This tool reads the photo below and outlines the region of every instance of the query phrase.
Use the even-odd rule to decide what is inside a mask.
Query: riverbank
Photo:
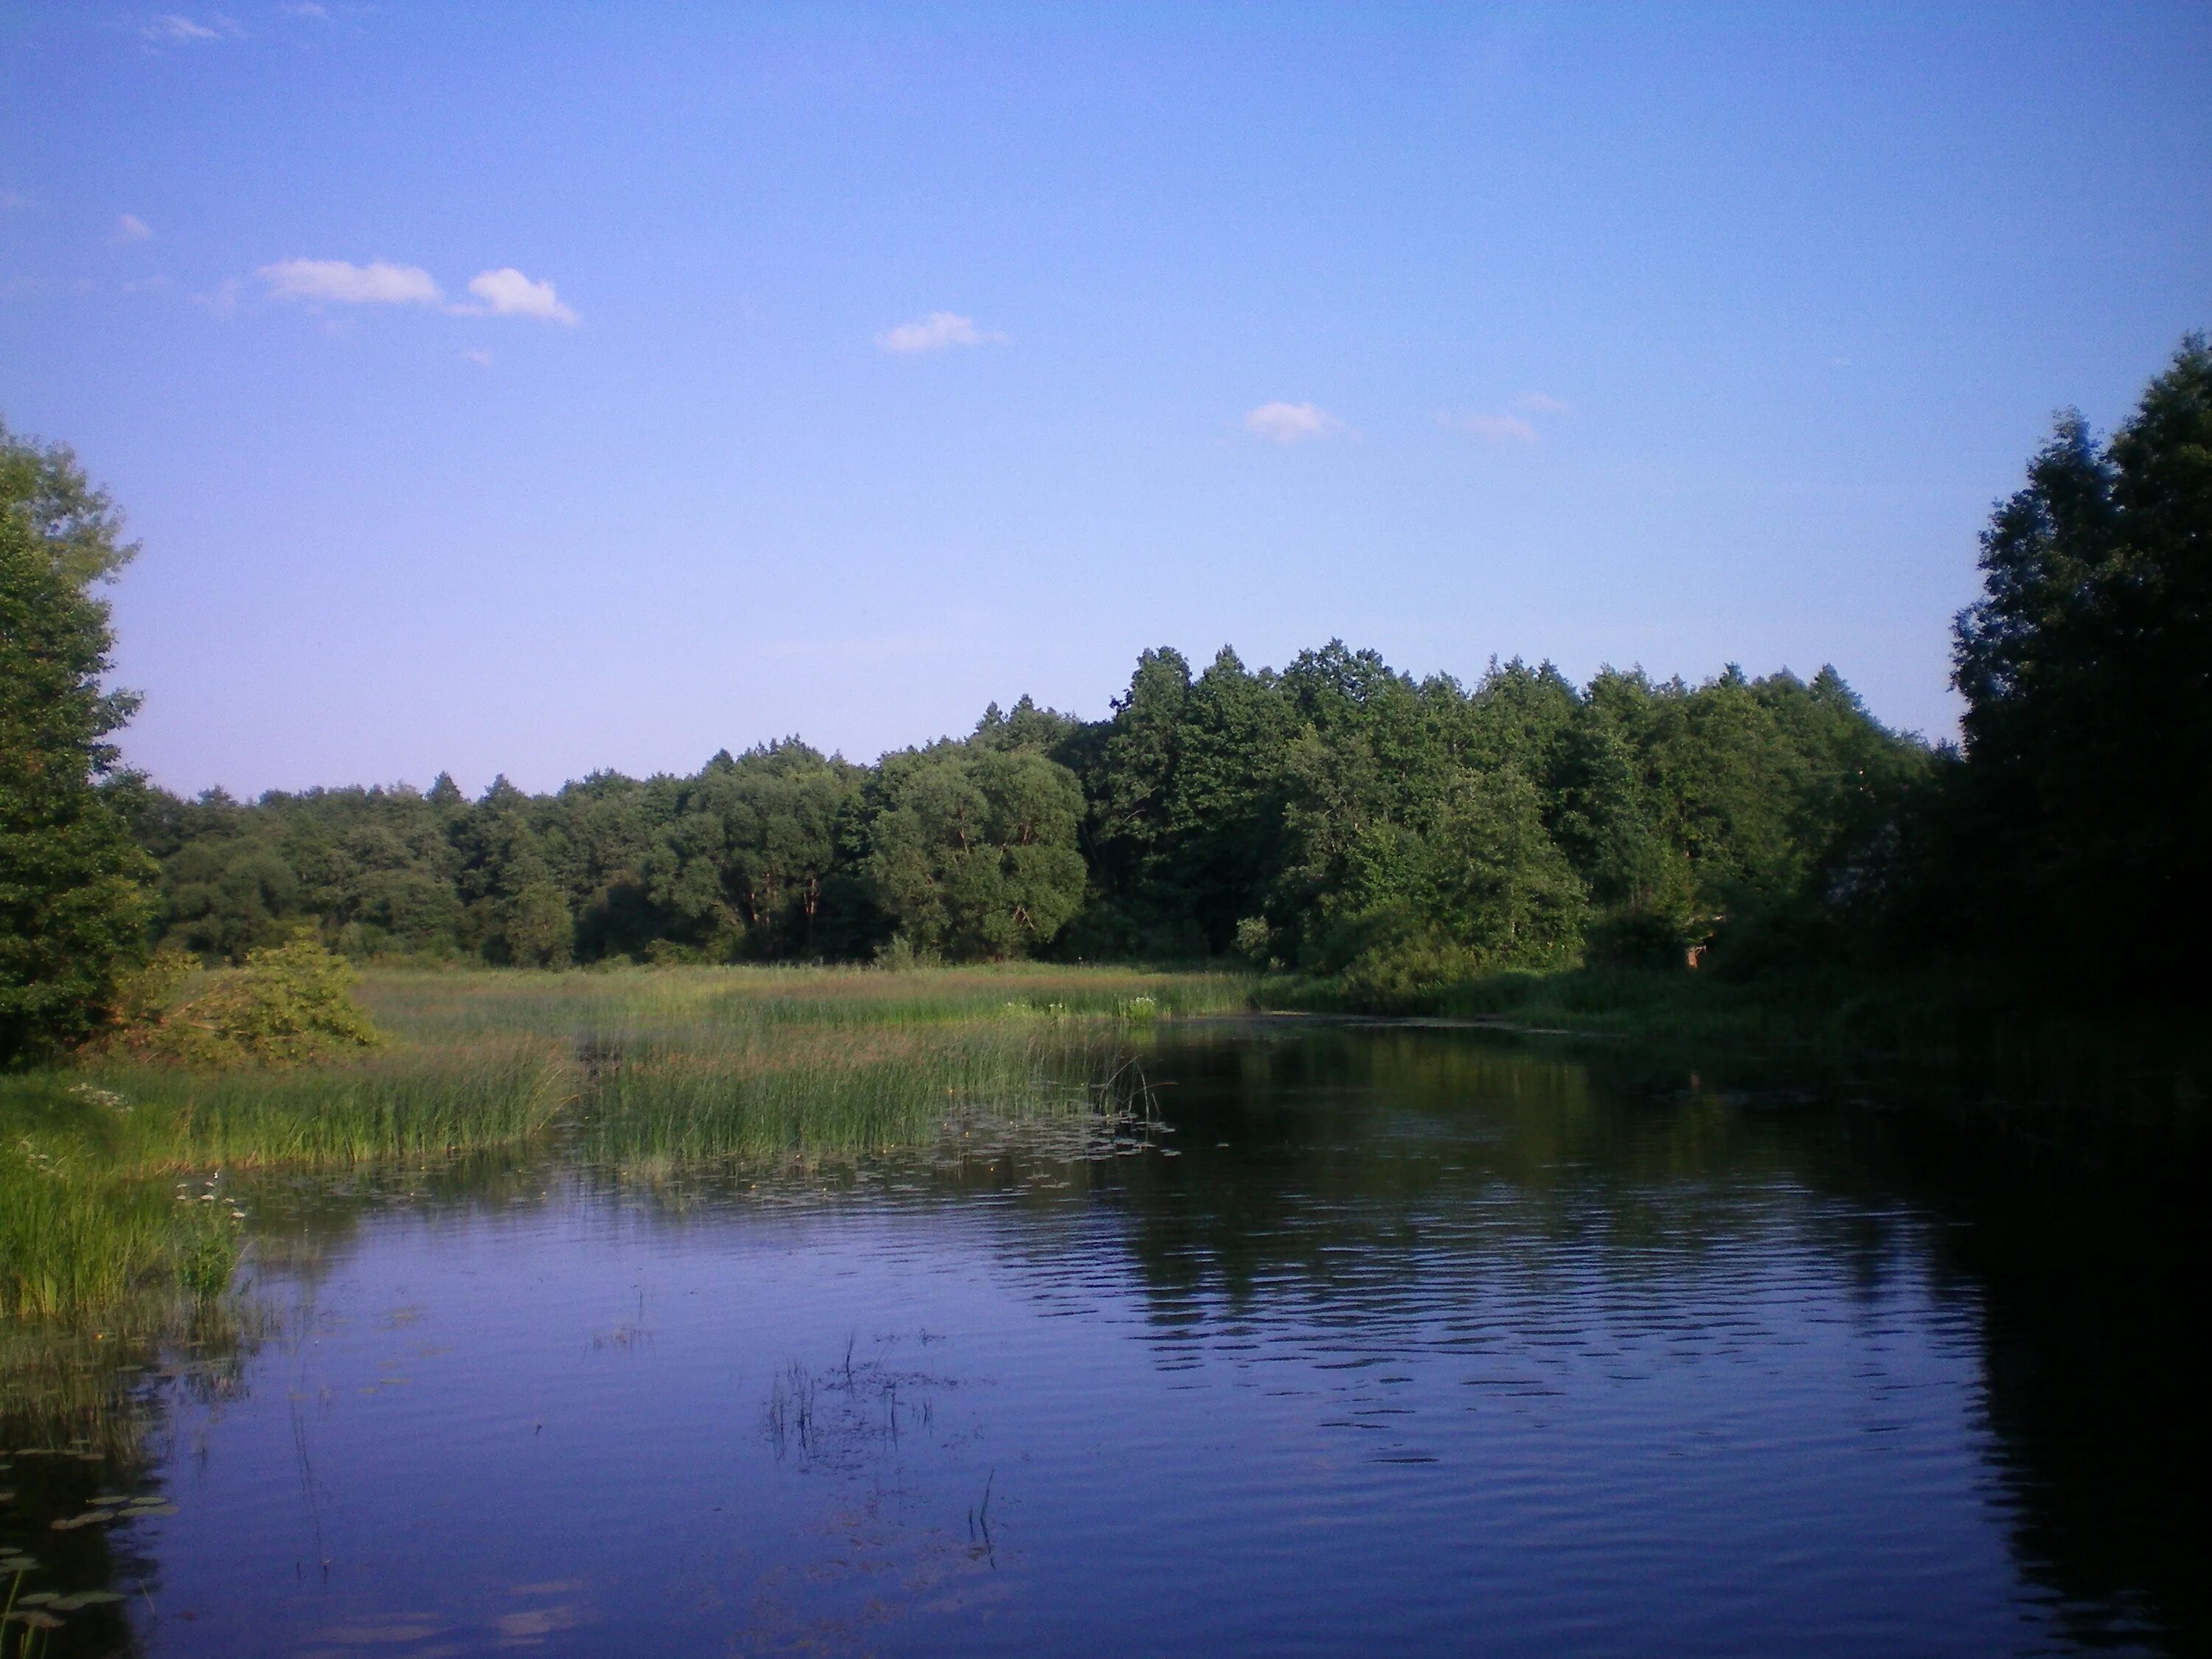
[[[1723,1054],[1735,1059],[1897,1068],[2002,1097],[2197,1115],[2212,1094],[2212,1045],[2200,1030],[2162,1011],[2057,1006],[2026,1000],[2018,988],[1964,978],[1916,975],[1881,978],[1838,969],[1813,969],[1739,978],[1709,970],[1592,966],[1548,973],[1509,972],[1430,986],[1382,1001],[1356,994],[1336,980],[1284,976],[1266,987],[1272,1006],[1316,1012],[1457,1019],[1511,1033],[1620,1040],[1688,1060]]]

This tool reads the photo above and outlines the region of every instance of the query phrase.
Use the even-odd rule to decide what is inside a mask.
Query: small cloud
[[[244,38],[246,31],[234,20],[222,13],[213,13],[206,24],[180,14],[157,15],[138,30],[141,39],[153,45],[193,45],[216,41],[226,37]]]
[[[969,347],[1006,341],[1005,334],[979,330],[971,318],[946,312],[936,312],[925,318],[884,331],[875,337],[878,349],[890,354],[902,355],[936,351],[956,346]]]
[[[107,239],[110,246],[118,247],[151,240],[155,234],[150,226],[136,215],[126,213],[118,216]]]
[[[215,315],[226,317],[234,314],[243,284],[240,278],[225,278],[212,293],[188,295],[191,302],[203,307]]]
[[[150,42],[179,44],[211,41],[222,38],[220,31],[179,15],[156,15],[139,30],[141,38]]]
[[[1465,432],[1491,444],[1504,446],[1528,446],[1539,442],[1537,428],[1522,416],[1507,414],[1455,414],[1448,412],[1437,416],[1438,424],[1449,429]]]
[[[156,274],[146,277],[125,281],[120,286],[120,291],[126,295],[164,290],[171,286],[172,279],[165,275]]]
[[[31,198],[10,188],[0,188],[0,210],[11,210],[27,207],[31,204]]]
[[[328,9],[316,0],[288,0],[287,3],[280,4],[277,9],[290,15],[317,20],[328,21],[331,15]]]
[[[493,366],[495,362],[494,354],[489,349],[482,348],[469,348],[463,350],[460,355],[462,360],[477,366],[488,368]]]
[[[517,269],[508,267],[483,271],[471,280],[468,289],[483,302],[481,307],[457,307],[466,314],[489,313],[525,316],[573,325],[580,320],[576,312],[559,301],[551,281],[532,281]]]
[[[1538,414],[1564,414],[1571,412],[1571,406],[1565,401],[1544,393],[1532,392],[1523,395],[1516,400],[1516,407],[1526,412]]]
[[[1249,432],[1277,444],[1288,445],[1327,436],[1342,429],[1342,422],[1314,404],[1273,401],[1257,406],[1245,414],[1243,423]]]
[[[434,280],[422,269],[380,261],[360,266],[343,260],[290,259],[260,267],[256,274],[266,283],[273,297],[312,302],[328,301],[353,304],[439,304],[443,296]]]

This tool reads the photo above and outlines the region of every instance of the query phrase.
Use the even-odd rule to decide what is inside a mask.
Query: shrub
[[[301,938],[279,946],[251,951],[243,968],[216,972],[204,989],[170,1006],[195,970],[191,957],[165,951],[126,987],[117,1030],[96,1047],[100,1052],[207,1070],[246,1066],[283,1066],[377,1044],[382,1040],[352,995],[353,971],[349,963],[310,939]]]

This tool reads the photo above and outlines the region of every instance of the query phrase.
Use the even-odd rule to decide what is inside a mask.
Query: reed
[[[452,1156],[526,1143],[561,1124],[580,1138],[584,1155],[617,1167],[705,1158],[842,1158],[923,1143],[981,1116],[1002,1121],[1114,1116],[1141,1100],[1131,1031],[1157,1018],[1249,1007],[1258,981],[1247,975],[1023,965],[890,972],[858,969],[699,968],[547,973],[370,971],[358,992],[386,1041],[356,1056],[283,1067],[190,1070],[108,1054],[68,1073],[0,1079],[0,1311],[22,1317],[113,1306],[153,1287],[189,1298],[222,1287],[238,1256],[238,1219],[208,1172]]]
[[[1003,1123],[1126,1112],[1139,1103],[1143,1089],[1123,1035],[1098,1021],[1071,1018],[1060,1023],[981,1022],[937,1029],[785,1028],[716,1046],[659,1040],[601,1057],[587,1094],[586,1138],[592,1156],[618,1164],[640,1159],[851,1156],[922,1144],[980,1116]]]

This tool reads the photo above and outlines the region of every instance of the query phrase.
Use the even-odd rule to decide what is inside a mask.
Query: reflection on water
[[[1164,1031],[1149,1061],[1158,1122],[1056,1141],[986,1137],[854,1170],[605,1165],[583,1148],[253,1189],[252,1331],[203,1334],[192,1352],[48,1348],[45,1415],[11,1380],[0,1538],[37,1613],[88,1589],[126,1596],[43,1615],[53,1653],[428,1655],[484,1652],[2010,1652],[2203,1650],[2205,1443],[2187,1362],[2202,1245],[2201,1152],[2171,1128],[2105,1133],[1870,1091],[1715,1082],[1585,1050],[1529,1049],[1463,1032],[1226,1025]]]

